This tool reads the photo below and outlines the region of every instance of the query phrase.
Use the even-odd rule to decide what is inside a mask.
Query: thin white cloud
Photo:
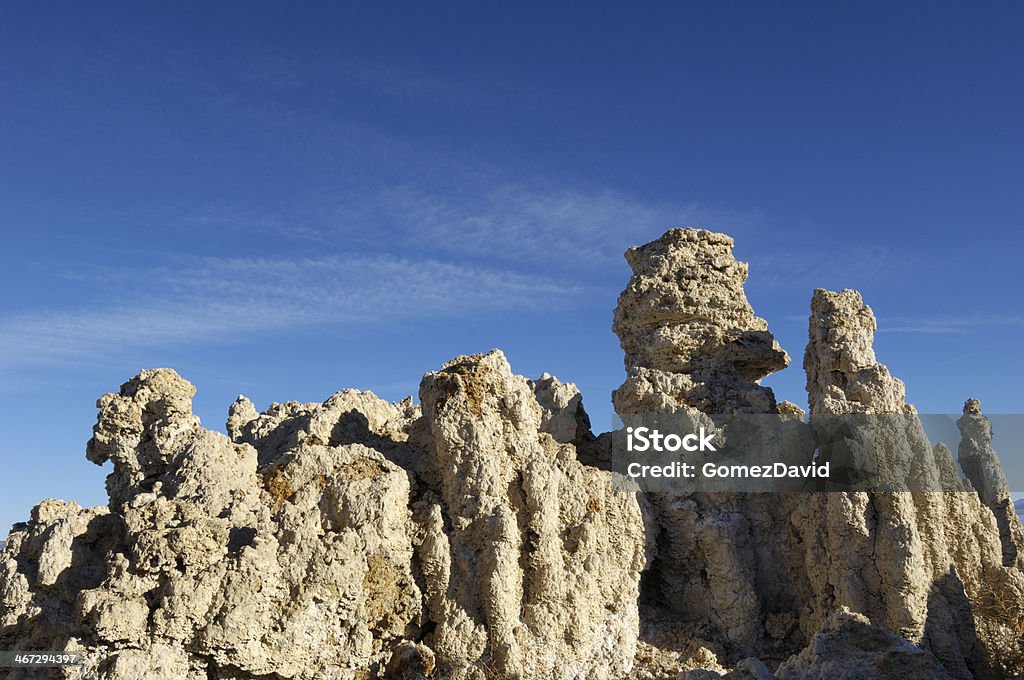
[[[656,238],[668,227],[750,221],[751,216],[733,212],[725,218],[698,206],[649,205],[610,190],[525,189],[522,185],[496,184],[481,179],[473,184],[492,189],[451,193],[404,185],[345,202],[314,202],[304,213],[250,214],[214,207],[186,222],[195,226],[262,233],[288,234],[307,242],[297,248],[349,254],[302,258],[178,258],[168,253],[162,262],[177,262],[177,266],[146,270],[75,271],[74,276],[103,297],[79,308],[42,310],[0,318],[0,372],[11,374],[21,368],[85,358],[95,362],[128,349],[227,341],[252,333],[335,324],[357,324],[438,316],[468,316],[494,310],[556,309],[570,300],[615,298],[595,277],[626,266],[621,254],[627,246]]]
[[[463,190],[457,197],[407,185],[383,191],[374,201],[351,212],[341,207],[329,218],[338,233],[347,233],[353,224],[383,223],[396,242],[413,249],[462,258],[479,258],[515,262],[517,267],[606,268],[611,264],[623,264],[622,255],[627,246],[655,239],[672,226],[701,226],[721,230],[750,223],[754,218],[750,213],[709,209],[696,204],[647,204],[610,190],[581,191],[577,190],[534,189],[508,184],[476,191]]]
[[[903,317],[880,317],[876,314],[878,326],[876,333],[909,333],[963,335],[978,330],[996,327],[1024,327],[1024,317],[1014,315],[982,314],[963,316]],[[779,318],[783,322],[807,324],[808,319],[807,315],[787,315]]]
[[[885,324],[881,324],[877,332],[900,333],[953,334],[967,334],[976,330],[997,327],[1019,327],[1024,326],[1024,317],[1013,315],[985,314],[978,315],[935,317],[895,317],[887,320]]]
[[[837,246],[830,249],[818,249],[801,247],[798,251],[785,251],[752,255],[749,259],[751,281],[760,286],[783,287],[825,287],[831,289],[860,286],[883,278],[896,272],[904,273],[913,263],[914,257],[882,246],[867,246],[841,247]]]
[[[417,258],[424,255],[461,262],[497,262],[520,271],[608,270],[612,267],[625,267],[623,253],[627,247],[652,241],[671,227],[695,226],[730,233],[747,230],[761,219],[758,213],[711,208],[694,203],[647,203],[608,189],[585,190],[529,187],[479,178],[464,182],[458,190],[427,187],[429,183],[397,185],[374,193],[339,198],[339,192],[287,213],[269,214],[220,207],[183,221],[187,224],[245,232],[258,231],[327,247],[342,246],[362,252],[404,253]]]
[[[87,357],[100,357],[133,348],[236,339],[248,333],[336,324],[373,323],[441,316],[459,316],[491,311],[556,308],[584,292],[581,288],[566,286],[553,279],[479,267],[461,266],[434,260],[410,260],[393,257],[330,257],[301,259],[201,259],[176,267],[140,273],[126,270],[105,275],[103,284],[113,302],[75,309],[53,310],[0,318],[0,372]]]

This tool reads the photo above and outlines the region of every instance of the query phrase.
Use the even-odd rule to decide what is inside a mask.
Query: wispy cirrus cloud
[[[754,220],[751,214],[716,212],[697,205],[648,204],[612,190],[532,189],[512,183],[490,184],[482,181],[456,193],[403,184],[350,200],[325,201],[303,210],[273,213],[211,209],[185,222],[199,233],[218,231],[247,239],[260,232],[297,240],[283,249],[297,253],[322,252],[327,254],[303,257],[207,258],[163,254],[160,267],[142,272],[128,267],[85,270],[75,266],[64,278],[93,293],[91,301],[74,308],[47,306],[25,314],[0,316],[0,372],[88,357],[92,360],[127,350],[233,341],[251,333],[447,316],[467,318],[490,311],[555,311],[572,300],[614,298],[606,276],[611,266],[626,267],[621,254],[626,247],[658,237],[668,226],[709,226]],[[141,257],[128,246],[123,259]]]
[[[776,287],[824,287],[834,289],[859,286],[901,272],[914,264],[914,255],[898,252],[886,246],[838,246],[828,249],[805,245],[797,249],[757,254],[749,258],[751,277],[758,285]]]
[[[347,257],[329,256],[297,259],[198,259],[144,273],[128,270],[103,273],[103,289],[117,294],[107,296],[111,301],[70,309],[54,309],[0,318],[0,372],[115,353],[134,348],[237,339],[251,333],[319,326],[378,323],[442,316],[457,316],[498,311],[557,308],[585,291],[549,278],[425,259],[414,260],[388,256]]]
[[[706,223],[712,215],[695,204],[677,206],[642,203],[612,190],[539,190],[503,184],[473,196],[445,197],[408,186],[383,192],[379,202],[384,218],[413,245],[459,255],[547,263],[556,260],[563,266],[606,266],[610,260],[620,261],[625,245],[657,238],[667,227]]]
[[[883,333],[959,334],[967,334],[975,331],[999,327],[1024,327],[1024,317],[1016,315],[984,314],[975,315],[932,317],[894,317],[886,320],[885,325],[880,325],[878,332]]]
[[[346,200],[331,198],[288,214],[257,214],[218,209],[191,220],[198,225],[263,230],[302,241],[324,244],[342,244],[368,251],[386,250],[429,255],[442,259],[496,262],[515,266],[517,270],[534,266],[561,270],[600,269],[623,264],[622,254],[628,246],[654,240],[670,227],[696,226],[722,231],[747,228],[760,219],[758,212],[709,207],[694,203],[643,202],[621,192],[605,189],[540,188],[510,183],[468,182],[458,190],[403,184]]]
[[[878,327],[875,333],[909,333],[951,335],[962,335],[998,327],[1024,327],[1024,317],[1017,315],[983,314],[961,316],[899,316],[878,318]],[[807,323],[808,316],[788,315],[780,319],[792,323]]]

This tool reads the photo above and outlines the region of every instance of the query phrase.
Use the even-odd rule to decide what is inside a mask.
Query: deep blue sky
[[[264,408],[273,400],[319,401],[343,386],[365,387],[393,400],[416,391],[421,374],[455,355],[501,347],[520,374],[551,373],[580,385],[598,430],[610,424],[609,392],[623,379],[621,352],[610,328],[614,299],[629,277],[621,252],[674,226],[701,225],[735,236],[737,257],[752,262],[747,296],[794,358],[794,366],[768,381],[781,397],[804,403],[801,361],[811,289],[858,287],[879,316],[878,355],[907,385],[922,412],[958,411],[965,397],[978,396],[989,412],[1022,412],[1022,292],[1024,4],[1006,3],[688,3],[388,4],[245,3],[15,4],[0,9],[0,279],[6,292],[0,310],[0,535],[46,495],[103,504],[103,471],[83,459],[96,399],[145,367],[172,366],[198,386],[197,411],[207,426],[221,428],[230,401],[242,391]]]

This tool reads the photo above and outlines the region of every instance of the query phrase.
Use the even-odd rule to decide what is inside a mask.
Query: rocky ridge
[[[626,381],[612,396],[618,413],[689,413],[702,419],[738,413],[784,415],[811,456],[829,416],[882,415],[877,434],[902,454],[881,462],[896,480],[926,481],[924,492],[842,491],[807,493],[625,493],[608,470],[608,437],[593,434],[577,388],[545,374],[533,381],[514,374],[501,352],[459,357],[423,377],[417,402],[388,403],[367,392],[343,390],[321,403],[274,403],[263,413],[242,396],[230,407],[225,434],[204,429],[191,411],[194,387],[170,369],[144,371],[98,402],[99,416],[85,455],[96,464],[112,463],[106,507],[89,509],[48,499],[12,531],[0,555],[0,649],[55,649],[84,651],[88,676],[108,679],[503,678],[1001,678],[1024,672],[1021,636],[1024,631],[1024,535],[991,443],[991,425],[974,399],[965,404],[957,462],[946,446],[931,447],[901,384],[873,352],[874,316],[855,291],[814,291],[805,359],[810,420],[758,382],[790,361],[742,292],[748,267],[734,259],[730,237],[697,229],[673,229],[657,240],[625,253],[634,274],[620,297],[613,325],[625,351]],[[77,669],[57,669],[52,677],[79,677]],[[8,677],[41,677],[14,669]]]

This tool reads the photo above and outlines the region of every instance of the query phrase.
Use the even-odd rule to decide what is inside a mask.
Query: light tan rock
[[[171,370],[145,371],[99,402],[100,412],[87,455],[96,462],[114,461],[108,483],[112,509],[82,510],[73,504],[45,501],[12,535],[0,572],[0,648],[63,648],[74,640],[97,662],[97,676],[113,680],[140,677],[248,677],[274,674],[290,678],[350,678],[390,659],[393,647],[419,630],[423,607],[414,569],[410,474],[356,439],[384,440],[388,418],[402,418],[406,407],[385,405],[368,393],[343,392],[308,414],[306,436],[298,437],[295,421],[252,413],[242,401],[232,411],[237,442],[202,428],[190,409],[194,388]],[[25,573],[18,564],[38,565]]]
[[[1015,654],[1016,644],[1003,645],[1017,610],[994,614],[994,601],[1020,601],[1020,571],[1003,569],[995,518],[964,488],[947,449],[930,446],[913,407],[905,402],[905,387],[876,359],[873,348],[874,316],[855,291],[817,291],[813,297],[805,362],[811,418],[820,441],[826,417],[865,414],[875,419],[867,441],[888,489],[918,488],[921,493],[731,494],[649,494],[657,533],[657,553],[645,582],[653,605],[644,610],[654,625],[702,626],[725,650],[726,663],[744,654],[768,654],[776,658],[798,651],[843,606],[863,614],[912,643],[930,648],[955,678],[988,673]],[[755,380],[785,364],[763,321],[754,316],[741,289],[747,271],[731,259],[729,238],[697,230],[672,230],[656,241],[626,253],[635,274],[620,298],[614,325],[626,354],[627,380],[612,397],[619,414],[670,413],[698,409],[706,413],[773,412],[796,421],[803,413],[791,404],[780,405]]]
[[[441,483],[439,503],[429,509],[426,538],[421,551],[427,585],[430,616],[438,625],[427,641],[435,649],[442,674],[454,677],[591,678],[618,677],[630,669],[638,632],[637,595],[645,544],[642,519],[635,495],[613,491],[611,474],[579,464],[573,446],[561,443],[542,429],[552,416],[537,401],[534,387],[523,377],[513,375],[502,353],[457,358],[423,380],[420,392],[424,416],[430,425]]]
[[[534,383],[513,375],[500,352],[484,357],[457,360],[424,379],[425,419],[411,400],[391,405],[366,392],[345,389],[321,404],[277,403],[261,414],[243,397],[229,410],[228,437],[202,428],[190,408],[195,388],[167,368],[144,372],[99,401],[100,413],[87,454],[95,463],[114,462],[108,482],[111,511],[46,500],[11,535],[0,562],[0,648],[80,648],[90,660],[89,671],[102,678],[365,678],[370,673],[429,677],[437,667],[463,678],[487,678],[499,670],[507,677],[621,677],[631,666],[637,633],[637,592],[646,544],[636,495],[613,492],[611,474],[579,463],[574,442],[596,442],[576,388],[546,375]]]
[[[808,546],[822,546],[807,553],[806,572],[811,579],[810,615],[800,618],[805,632],[827,622],[818,618],[830,608],[845,606],[936,654],[948,674],[958,678],[985,677],[1017,662],[1020,641],[1006,646],[1006,631],[1018,624],[1014,611],[996,612],[985,600],[1019,602],[1024,594],[1024,577],[1018,569],[1005,569],[996,519],[976,493],[966,493],[950,464],[948,450],[930,447],[913,407],[905,402],[903,384],[875,359],[872,343],[876,322],[856,291],[831,292],[818,289],[814,294],[805,364],[812,417],[848,413],[871,414],[877,424],[879,467],[888,471],[900,487],[924,489],[918,493],[833,493],[811,497],[793,517]]]
[[[812,298],[809,325],[809,339],[804,359],[811,413],[818,414],[875,413],[890,414],[913,413],[913,409],[905,401],[905,385],[891,375],[885,366],[877,362],[873,347],[873,339],[877,324],[871,309],[864,304],[859,293],[853,290],[834,292],[816,288]]]
[[[789,359],[747,301],[743,288],[748,266],[734,259],[730,237],[698,229],[672,229],[655,241],[625,252],[634,275],[618,300],[613,327],[625,353],[627,380],[612,395],[619,416],[656,413],[688,413],[703,417],[738,413],[777,414],[776,396],[758,380],[787,366]],[[658,604],[645,610],[655,627],[704,625],[727,648],[726,659],[739,659],[756,652],[764,642],[766,617],[784,612],[797,616],[789,586],[796,565],[787,519],[793,500],[748,494],[648,493],[654,528],[651,538],[657,552],[645,580],[649,599]],[[786,415],[793,416],[800,410],[787,407]]]
[[[742,288],[748,273],[747,264],[735,260],[732,254],[733,240],[727,236],[699,229],[671,229],[658,239],[643,246],[630,248],[625,255],[633,274],[616,307],[613,327],[625,353],[627,380],[612,396],[616,411],[621,414],[689,407],[711,414],[742,412],[767,413],[775,409],[775,399],[770,389],[757,385],[760,379],[787,366],[790,359],[767,330],[767,322],[755,316]],[[668,394],[674,403],[663,401]]]
[[[592,434],[589,418],[582,405],[582,396],[574,383],[562,383],[548,373],[544,373],[536,380],[528,381],[534,392],[535,397],[542,410],[540,430],[549,434],[560,444],[570,443],[574,444]]]
[[[845,609],[840,609],[829,617],[824,626],[814,636],[807,648],[784,663],[776,672],[778,680],[859,680],[869,678],[884,680],[951,680],[951,676],[933,655],[913,645],[891,632],[874,625],[865,617]]]

